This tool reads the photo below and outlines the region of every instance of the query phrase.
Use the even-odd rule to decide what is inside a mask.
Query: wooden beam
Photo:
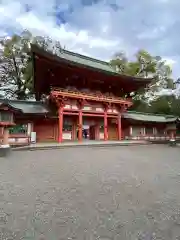
[[[59,104],[58,114],[59,118],[59,129],[58,142],[61,143],[63,138],[63,105],[61,104]]]
[[[103,102],[126,105],[129,107],[132,105],[132,101],[128,101],[120,98],[107,97],[102,95],[103,96],[96,96],[90,95],[83,93],[79,92],[74,92],[66,91],[61,89],[57,90],[59,89],[55,90],[52,90],[51,93],[52,97],[56,97],[57,98],[59,96],[71,98],[78,99],[88,100],[92,101]]]
[[[122,128],[121,123],[121,115],[120,113],[117,120],[118,122],[118,140],[122,140],[122,131],[121,126]]]
[[[107,114],[107,108],[105,108],[104,115],[104,141],[107,141],[108,139],[108,127]]]
[[[78,139],[80,143],[82,140],[82,132],[83,126],[82,111],[82,105],[80,102],[79,107],[79,111],[78,126]]]

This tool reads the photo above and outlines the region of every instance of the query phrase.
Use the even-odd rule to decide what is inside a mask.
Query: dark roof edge
[[[113,72],[98,68],[94,68],[94,67],[79,63],[76,63],[66,59],[62,58],[61,57],[54,54],[48,51],[46,51],[35,44],[31,44],[31,49],[32,53],[39,54],[45,57],[46,58],[54,58],[54,60],[58,62],[63,61],[71,64],[72,65],[78,65],[84,67],[104,73],[105,73],[112,76],[121,77],[126,78],[133,79],[136,81],[141,81],[149,83],[154,79],[152,78],[148,78],[134,77],[129,75],[121,74],[115,71],[113,71]],[[65,50],[61,50],[63,51],[70,54],[78,56],[82,58],[82,57],[88,60],[94,61],[108,65],[110,64],[107,62],[96,59],[86,56],[84,56],[80,54]]]
[[[37,104],[46,105],[44,103],[40,101],[26,100],[18,100],[14,99],[16,100],[10,99],[6,99],[4,100],[8,102],[11,103],[9,102],[18,103],[23,103],[27,104],[25,103],[29,104],[27,103],[32,104]],[[4,101],[3,98],[2,101]]]
[[[40,101],[34,101],[22,100],[18,100],[4,99],[0,99],[0,104],[3,105],[4,105],[16,111],[17,112],[21,112],[23,114],[42,114],[40,115],[44,114],[44,115],[51,112],[50,111],[50,110],[46,104]],[[34,107],[37,106],[39,107],[40,106],[48,111],[43,113],[42,112],[36,113],[31,113],[33,112],[28,113],[24,113],[22,108],[18,107],[18,103],[19,104],[34,105]],[[17,106],[16,107],[12,104],[17,104]]]
[[[3,105],[18,112],[22,112],[22,110],[11,105],[11,103],[10,103],[6,100],[2,101],[4,100],[0,99],[0,103],[1,101],[0,106],[4,106]]]

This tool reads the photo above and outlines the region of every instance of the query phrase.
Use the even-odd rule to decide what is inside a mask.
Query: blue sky
[[[173,74],[176,78],[180,76],[180,43],[179,39],[180,35],[180,0],[105,0],[55,0],[0,0],[0,36],[4,36],[14,32],[18,32],[24,29],[28,29],[34,34],[48,35],[54,39],[59,40],[63,46],[65,45],[67,49],[105,60],[109,60],[115,52],[123,50],[130,58],[138,49],[146,49],[152,54],[162,56],[173,68]]]

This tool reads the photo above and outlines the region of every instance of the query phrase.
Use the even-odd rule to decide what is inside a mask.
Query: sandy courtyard
[[[123,146],[125,147],[97,148],[86,148],[21,152],[15,152],[7,159],[0,159],[0,240],[15,240],[26,239],[30,240],[34,239],[41,240],[95,240],[122,240],[126,239],[139,240],[152,240],[158,239],[169,240],[180,239],[180,148],[171,148],[167,146]]]

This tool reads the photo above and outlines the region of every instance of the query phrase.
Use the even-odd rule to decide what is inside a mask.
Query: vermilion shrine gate
[[[121,116],[132,104],[130,96],[130,92],[136,92],[139,88],[143,88],[150,83],[152,79],[144,79],[121,75],[114,70],[108,63],[64,50],[57,56],[43,50],[32,44],[32,49],[34,72],[34,89],[37,100],[41,100],[42,96],[46,96],[50,105],[55,111],[58,117],[58,122],[54,119],[50,118],[48,123],[44,123],[41,121],[34,126],[37,136],[41,136],[46,139],[46,135],[54,125],[55,137],[59,143],[66,139],[77,140],[82,141],[83,135],[83,129],[87,124],[89,127],[89,138],[97,140],[121,140],[122,138]],[[69,131],[63,132],[64,122],[70,121],[71,129]],[[68,137],[68,132],[71,136]]]

